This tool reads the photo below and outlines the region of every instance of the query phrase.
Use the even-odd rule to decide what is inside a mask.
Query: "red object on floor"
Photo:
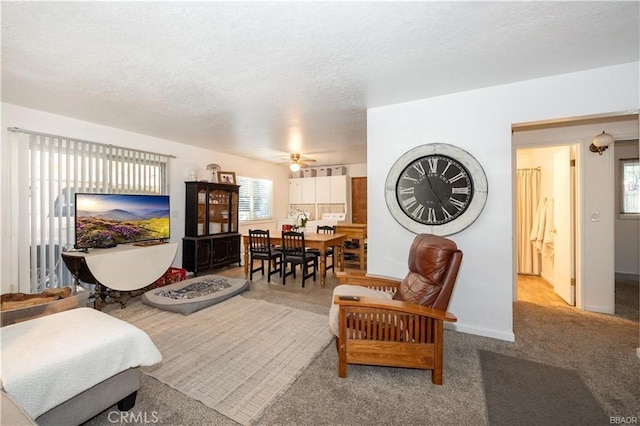
[[[156,288],[160,287],[177,282],[185,280],[187,271],[185,269],[170,267],[163,276],[162,276],[151,285],[152,288]]]

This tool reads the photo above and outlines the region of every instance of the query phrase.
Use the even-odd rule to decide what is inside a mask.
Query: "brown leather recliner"
[[[462,259],[462,253],[453,241],[446,238],[429,234],[421,234],[416,236],[410,249],[408,262],[409,272],[403,280],[339,273],[340,285],[334,289],[334,298],[330,320],[330,327],[336,336],[339,359],[338,375],[346,378],[348,363],[427,369],[432,370],[432,383],[442,385],[442,369],[443,321],[456,321],[455,315],[446,312]],[[355,296],[359,300],[350,300],[348,296]]]

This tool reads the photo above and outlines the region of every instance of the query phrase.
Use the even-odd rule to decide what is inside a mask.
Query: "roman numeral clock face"
[[[404,154],[394,165],[389,173],[385,187],[385,197],[391,213],[402,226],[416,233],[430,233],[438,235],[449,235],[460,231],[468,226],[477,218],[485,204],[487,193],[486,177],[480,164],[467,152],[455,146],[446,144],[427,144],[415,148]]]
[[[420,158],[409,164],[401,174],[397,184],[397,191],[398,203],[405,214],[417,222],[429,225],[440,225],[450,222],[465,212],[472,199],[472,181],[465,167],[454,159],[439,155],[433,155]]]

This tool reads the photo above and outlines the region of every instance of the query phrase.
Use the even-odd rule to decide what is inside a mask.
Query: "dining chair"
[[[334,245],[327,248],[325,255],[325,271],[332,270],[335,274],[335,258],[334,254],[335,250]],[[318,225],[315,231],[319,234],[335,234],[335,227],[327,225]],[[307,250],[311,252],[315,253],[320,257],[320,250],[315,248],[308,248]],[[331,257],[331,264],[329,265],[327,261]]]
[[[293,231],[282,231],[283,263],[283,269],[282,273],[283,281],[283,285],[286,285],[286,276],[293,275],[294,280],[296,277],[296,267],[300,264],[302,276],[302,287],[304,288],[306,279],[312,277],[315,282],[318,268],[318,254],[307,251],[305,246],[304,233]],[[291,265],[291,270],[287,272],[287,265]]]
[[[268,281],[271,281],[271,275],[278,273],[281,277],[282,273],[282,252],[274,249],[271,244],[270,235],[268,230],[249,230],[250,269],[250,280],[253,281],[253,273],[261,270],[263,277],[265,274],[265,260],[267,263],[267,273]],[[260,266],[254,268],[254,260],[260,260]]]

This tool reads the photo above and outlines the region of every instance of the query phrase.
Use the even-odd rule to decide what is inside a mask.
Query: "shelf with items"
[[[346,241],[343,249],[345,256],[345,265],[351,265],[356,266],[361,270],[365,270],[367,261],[366,247],[367,231],[367,224],[338,224],[336,227],[336,233],[342,233],[347,234],[347,241]]]
[[[238,232],[238,206],[239,186],[228,184],[220,184],[204,182],[186,182],[185,236],[193,237]]]
[[[239,185],[202,182],[186,182],[185,235],[183,239],[183,267],[197,275],[203,272],[236,263],[240,264],[240,235],[238,231],[238,211]]]
[[[347,242],[355,242],[359,245],[354,248],[344,248],[345,264],[347,266],[351,265],[356,267],[360,269],[366,269],[367,259],[366,245],[362,249],[360,246],[358,240],[348,240]]]

